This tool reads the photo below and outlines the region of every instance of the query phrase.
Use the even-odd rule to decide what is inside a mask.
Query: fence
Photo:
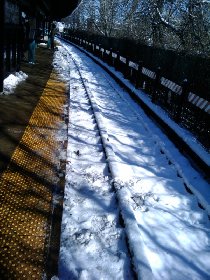
[[[150,97],[152,102],[162,107],[174,121],[178,123],[185,128],[192,132],[197,139],[204,147],[208,152],[210,149],[210,117],[209,119],[210,111],[210,102],[191,91],[190,84],[186,77],[180,85],[168,79],[162,75],[162,69],[158,66],[155,72],[144,66],[144,61],[134,61],[127,57],[121,55],[118,51],[114,51],[112,48],[106,49],[101,45],[91,42],[86,39],[73,35],[64,35],[64,38],[82,47],[95,55],[117,70],[122,72],[125,78],[129,80],[134,84],[136,88],[142,89]]]

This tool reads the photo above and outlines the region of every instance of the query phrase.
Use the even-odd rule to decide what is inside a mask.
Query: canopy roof
[[[23,10],[29,13],[35,15],[36,13],[37,17],[39,15],[46,16],[53,20],[59,20],[71,14],[74,9],[75,9],[80,1],[81,0],[58,0],[60,1],[52,0],[20,0],[19,2]]]

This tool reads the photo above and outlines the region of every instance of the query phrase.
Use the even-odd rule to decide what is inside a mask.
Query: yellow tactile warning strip
[[[12,280],[15,279],[33,279],[38,280],[43,278],[45,271],[46,261],[49,244],[50,223],[52,211],[52,192],[57,178],[56,171],[56,166],[58,163],[56,157],[56,151],[58,148],[58,144],[54,136],[59,123],[62,119],[63,106],[66,101],[66,91],[65,84],[57,79],[56,73],[52,72],[41,97],[32,115],[21,140],[12,157],[9,165],[7,169],[2,175],[0,186],[0,279]]]

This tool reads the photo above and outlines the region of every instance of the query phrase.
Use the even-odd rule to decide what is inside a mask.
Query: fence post
[[[83,36],[82,41],[82,46],[85,50],[85,40]]]
[[[88,50],[90,53],[92,48],[90,47],[92,46],[90,41],[88,39],[87,48],[88,46]]]
[[[152,92],[152,102],[155,103],[157,102],[159,94],[160,88],[161,72],[161,67],[158,67],[156,71],[156,76],[154,82],[154,86]]]
[[[108,65],[108,55],[106,51],[108,50],[104,48],[104,53],[103,57],[104,63],[105,61]]]
[[[139,61],[138,64],[138,70],[136,70],[136,74],[135,85],[136,88],[143,88],[143,78],[142,71],[143,65],[143,61]]]
[[[99,48],[98,49],[98,53],[97,51],[98,55],[97,55],[100,59],[101,57],[101,44],[98,44]]]
[[[113,66],[113,61],[112,52],[112,48],[110,48],[109,51],[110,51],[109,55],[108,60],[109,65]]]
[[[185,108],[188,101],[189,89],[189,82],[186,78],[183,80],[182,87],[182,92],[180,98],[180,103],[177,108],[176,119],[177,122],[181,122],[181,118]]]
[[[91,42],[91,51],[94,55],[95,51],[95,45],[92,39]]]
[[[88,51],[88,45],[87,38],[85,38],[85,50]]]
[[[100,54],[101,54],[100,50],[101,48],[101,44],[98,44],[98,48],[99,47],[97,51],[97,55],[100,59]]]
[[[115,69],[118,70],[120,69],[120,56],[119,51],[116,51],[116,55],[117,55],[115,59]]]
[[[131,70],[129,64],[129,59],[130,58],[126,57],[126,62],[124,66],[124,77],[127,79],[131,78],[130,77],[130,72]]]
[[[104,51],[101,50],[105,48],[101,47],[100,52],[100,57],[103,61],[104,59]]]

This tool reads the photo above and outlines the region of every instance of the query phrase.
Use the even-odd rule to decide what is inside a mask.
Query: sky
[[[208,216],[210,202],[209,191],[209,185],[172,143],[144,112],[110,76],[83,53],[74,47],[60,42],[60,47],[55,51],[53,65],[61,77],[69,86],[70,101],[63,109],[69,113],[66,177],[61,234],[61,243],[59,261],[59,274],[52,280],[83,279],[134,279],[133,268],[139,279],[174,279],[178,280],[189,279],[199,280],[210,279],[210,224]],[[8,95],[12,94],[17,83],[28,77],[23,73],[16,74],[3,82]],[[208,156],[194,139],[190,139],[190,133],[175,126],[178,132],[208,161]],[[151,100],[139,89],[136,93],[152,107]],[[198,207],[198,200],[207,206],[205,211]],[[193,190],[196,196],[187,192],[185,186]],[[163,114],[161,109],[154,107],[158,114]],[[126,83],[121,75],[110,69]],[[61,131],[57,138],[64,137]],[[169,121],[165,115],[165,121]]]

